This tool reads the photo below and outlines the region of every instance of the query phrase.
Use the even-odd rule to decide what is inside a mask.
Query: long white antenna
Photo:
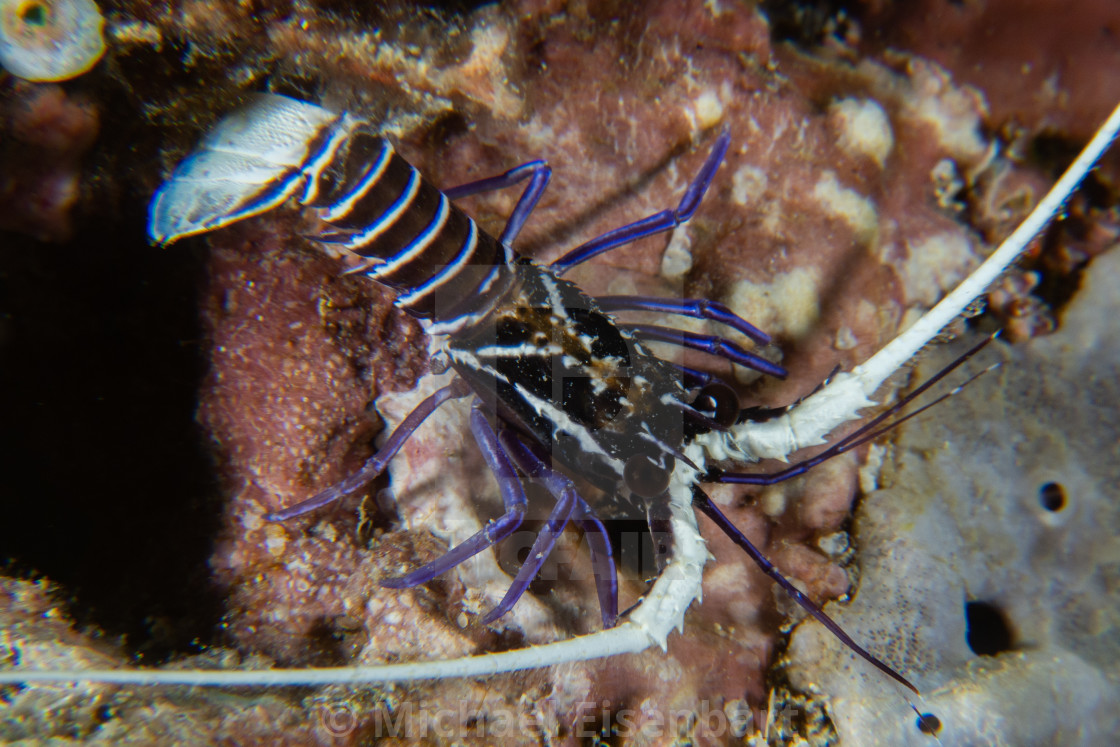
[[[933,339],[943,328],[957,317],[997,279],[1026,249],[1030,243],[1046,226],[1112,143],[1120,129],[1120,105],[1118,105],[1068,169],[1028,216],[975,271],[916,322],[864,363],[853,369],[853,375],[859,377],[867,395],[873,393],[883,381]]]

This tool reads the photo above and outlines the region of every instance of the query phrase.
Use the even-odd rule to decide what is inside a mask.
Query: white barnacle
[[[105,49],[103,34],[104,19],[94,0],[0,0],[0,63],[14,75],[31,81],[58,81],[70,79],[86,72],[101,58]]]

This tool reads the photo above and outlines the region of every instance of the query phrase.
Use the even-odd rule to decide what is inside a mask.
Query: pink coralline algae
[[[932,0],[905,3],[869,0],[862,44],[867,51],[889,47],[901,48],[937,63],[949,70],[958,82],[982,89],[990,111],[990,124],[997,128],[1024,128],[1035,134],[1047,132],[1072,139],[1086,139],[1114,106],[1112,72],[1120,62],[1120,16],[1109,3],[1091,2],[1068,3],[1061,0],[994,0],[947,4]]]
[[[738,380],[743,401],[769,407],[791,404],[839,368],[857,366],[957,283],[1034,204],[1050,178],[1001,146],[996,134],[1013,125],[1082,139],[1120,92],[1111,79],[1094,88],[1056,65],[1079,42],[1057,36],[1012,97],[1003,89],[1020,47],[1009,48],[993,93],[975,59],[1005,49],[954,25],[922,28],[929,39],[918,45],[905,4],[867,3],[867,25],[811,51],[773,40],[767,17],[756,5],[669,0],[637,4],[526,0],[478,9],[440,33],[430,18],[367,29],[370,18],[307,6],[297,14],[263,3],[185,3],[175,15],[138,3],[134,12],[162,40],[188,40],[194,52],[185,63],[214,76],[213,90],[186,87],[152,107],[168,122],[193,123],[167,135],[185,149],[202,122],[227,110],[231,94],[259,88],[270,72],[277,89],[310,88],[326,105],[391,109],[400,151],[439,186],[454,186],[542,157],[555,169],[553,180],[516,247],[543,261],[611,228],[675,205],[719,127],[731,128],[732,147],[695,219],[671,235],[638,241],[570,272],[570,278],[595,294],[646,294],[717,299],[775,336],[765,353],[791,370],[789,380]],[[412,438],[385,477],[342,506],[283,524],[265,522],[264,514],[301,501],[358,468],[382,427],[417,401],[428,369],[427,342],[418,326],[392,310],[390,294],[365,279],[339,276],[346,265],[300,238],[311,229],[285,208],[212,235],[203,320],[210,363],[198,416],[213,445],[226,502],[224,526],[210,563],[227,600],[223,642],[242,654],[289,665],[327,665],[454,657],[568,637],[596,629],[595,598],[579,536],[564,537],[554,565],[510,614],[485,629],[474,622],[503,592],[517,552],[501,549],[415,590],[385,590],[377,582],[428,561],[500,510],[495,488],[463,427],[465,406],[448,405]],[[572,743],[593,733],[661,743],[677,738],[715,744],[763,731],[775,705],[774,666],[784,646],[783,626],[800,613],[744,554],[702,518],[700,525],[714,559],[706,566],[703,602],[692,608],[667,650],[475,680],[321,693],[303,703],[311,719],[348,726],[326,735],[343,743],[384,735],[385,718],[407,714],[407,725],[432,740],[485,744],[500,716],[525,719],[533,728],[510,739]],[[846,455],[791,482],[760,490],[712,487],[712,497],[749,538],[815,601],[843,599],[858,577],[858,549],[847,531],[863,453]],[[518,196],[513,190],[462,201],[483,227],[497,234]],[[1002,283],[997,308],[1009,309],[1034,286],[1015,276]],[[622,578],[622,608],[639,600],[647,579],[632,568]],[[682,361],[737,381],[729,366],[689,352]],[[1043,2],[1032,17],[1041,35],[1050,15],[1073,15]],[[829,727],[805,718],[801,730],[826,743]],[[1021,338],[1045,331],[1033,323],[1020,325]],[[900,24],[870,33],[871,18]],[[667,713],[689,714],[665,730]],[[972,3],[996,13],[1005,3]],[[913,719],[900,700],[898,719]]]

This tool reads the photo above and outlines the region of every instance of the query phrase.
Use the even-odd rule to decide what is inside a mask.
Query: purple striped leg
[[[336,484],[308,499],[289,507],[265,516],[267,521],[285,521],[305,514],[339,500],[362,488],[380,474],[399,450],[426,418],[448,400],[463,397],[470,393],[469,387],[459,378],[449,385],[438,390],[423,401],[399,424],[380,449],[358,471]]]
[[[664,342],[706,352],[726,359],[748,368],[782,379],[788,376],[786,369],[745,350],[735,343],[718,336],[695,333],[652,325],[620,325],[646,340]]]
[[[730,141],[730,132],[725,129],[718,138],[703,166],[687,189],[676,210],[665,210],[604,234],[576,248],[549,265],[557,275],[561,275],[572,267],[598,255],[640,238],[671,230],[688,221],[697,209],[727,151]]]
[[[617,577],[610,540],[606,528],[583,499],[579,498],[574,519],[583,531],[587,539],[592,567],[596,580],[596,587],[600,605],[603,628],[613,627],[618,620],[618,590]]]
[[[518,475],[498,440],[490,424],[480,409],[480,403],[476,401],[470,413],[470,424],[473,435],[487,464],[497,479],[506,512],[497,519],[490,522],[481,530],[437,559],[403,576],[385,579],[380,582],[383,587],[401,589],[420,585],[451,569],[508,536],[520,526],[526,509],[526,497]]]
[[[588,541],[604,627],[613,627],[618,618],[617,601],[617,577],[609,537],[604,526],[577,491],[571,480],[562,474],[550,468],[531,446],[523,443],[513,431],[503,430],[499,437],[506,452],[522,471],[532,479],[540,481],[557,500],[556,506],[533,544],[529,556],[502,601],[481,620],[488,624],[508,611],[529,586],[553,548],[556,540],[569,520],[575,521],[584,531]]]
[[[488,191],[500,190],[514,185],[528,178],[532,179],[521,196],[500,237],[502,244],[509,247],[516,238],[547,186],[552,172],[545,160],[535,160],[516,167],[502,174],[451,188],[442,191],[448,199],[453,200]]]
[[[700,388],[705,386],[714,382],[725,384],[723,380],[714,374],[709,372],[685,366],[671,361],[667,361],[670,365],[681,373],[683,382],[686,388]]]
[[[724,304],[706,299],[672,299],[647,296],[600,296],[595,299],[602,310],[610,312],[621,311],[644,311],[666,313],[717,322],[729,326],[743,334],[758,344],[765,345],[771,342],[770,336],[734,313]]]

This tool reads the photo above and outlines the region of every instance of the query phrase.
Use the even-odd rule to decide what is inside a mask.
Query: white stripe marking
[[[579,443],[581,452],[601,455],[616,472],[621,475],[623,466],[622,462],[608,454],[591,436],[589,430],[584,426],[573,421],[568,414],[548,401],[540,399],[527,390],[523,385],[516,383],[512,385],[516,390],[537,413],[554,425],[554,441],[557,430],[573,436]]]
[[[494,265],[490,273],[481,285],[478,290],[479,295],[486,294],[491,288],[499,276],[504,265]]]
[[[323,221],[330,222],[345,217],[353,207],[355,203],[377,184],[387,167],[393,153],[392,145],[387,141],[381,140],[382,149],[376,162],[352,190],[332,206],[324,210],[320,216]]]
[[[410,177],[403,194],[375,223],[363,231],[352,236],[349,242],[342,245],[352,250],[361,248],[373,242],[393,225],[400,216],[409,208],[419,189],[421,181],[417,171],[410,166]]]
[[[415,304],[417,300],[431,293],[458,273],[473,255],[478,245],[478,232],[473,220],[468,219],[470,231],[462,249],[455,259],[427,281],[396,299],[395,304],[399,307]]]
[[[515,346],[508,346],[494,345],[477,348],[476,352],[480,357],[499,358],[507,358],[528,356],[549,355],[549,356],[562,354],[563,350],[559,344],[552,344],[544,346],[539,346],[532,343],[525,343]]]
[[[450,203],[444,195],[440,192],[440,202],[435,216],[426,228],[408,245],[398,253],[389,258],[384,264],[378,266],[368,273],[369,277],[377,279],[384,275],[395,271],[404,265],[414,260],[421,255],[438,235],[445,225],[450,213]]]
[[[304,166],[302,170],[308,179],[300,203],[305,205],[315,200],[318,196],[319,182],[322,172],[330,162],[334,160],[340,147],[351,135],[354,128],[364,121],[344,114],[332,131],[330,136],[321,153],[309,163]]]
[[[448,355],[455,361],[468,368],[488,374],[497,380],[513,386],[520,395],[539,415],[553,425],[554,430],[553,439],[557,430],[571,435],[578,441],[583,452],[601,455],[614,471],[621,475],[623,465],[621,461],[608,454],[591,436],[587,428],[573,421],[567,413],[547,401],[535,396],[519,383],[511,382],[508,378],[489,366],[483,365],[477,357],[468,351],[457,349],[448,349]]]
[[[555,278],[550,275],[547,271],[542,271],[539,275],[540,282],[544,285],[549,297],[549,302],[552,308],[553,314],[559,319],[566,322],[569,321],[567,311],[563,304],[561,295]]]

